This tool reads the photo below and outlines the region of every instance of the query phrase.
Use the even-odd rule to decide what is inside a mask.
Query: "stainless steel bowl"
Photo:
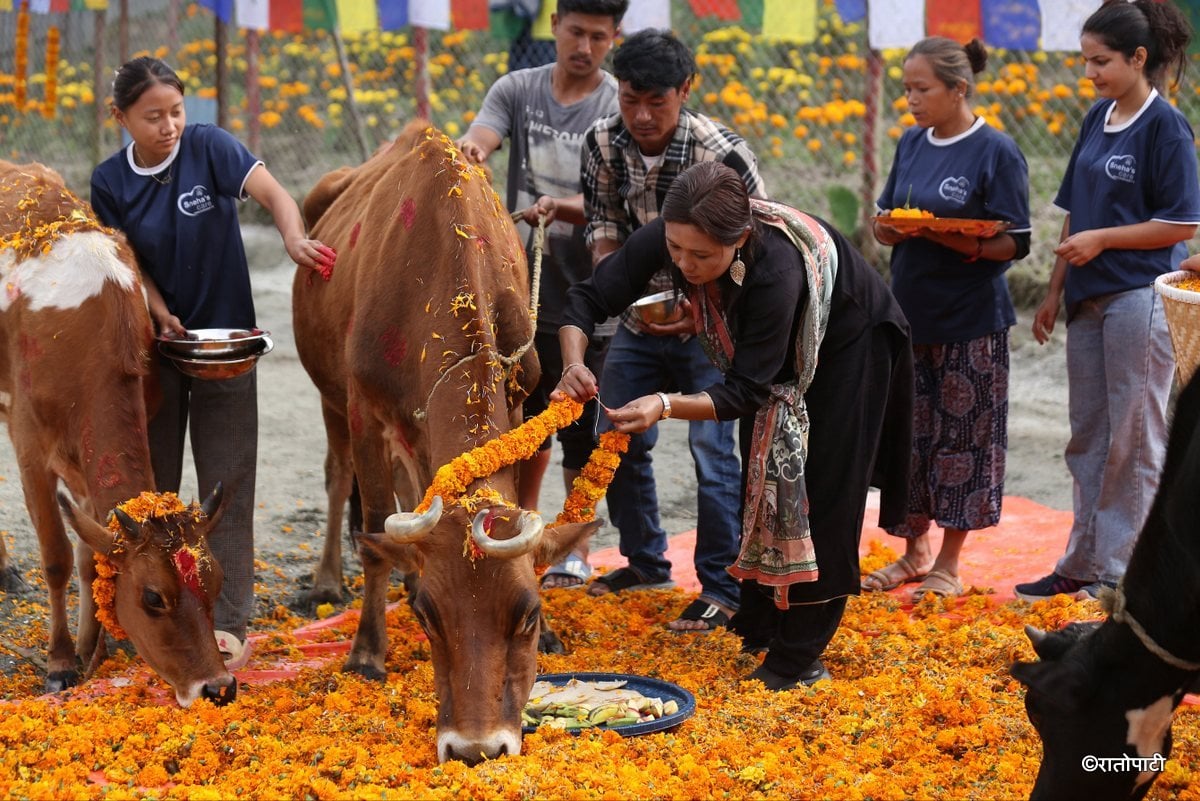
[[[269,332],[258,329],[211,328],[189,330],[186,337],[160,336],[158,340],[160,352],[169,357],[189,359],[210,359],[231,360],[262,353],[270,340]]]
[[[260,349],[256,352],[235,358],[189,358],[178,356],[164,350],[164,354],[171,360],[180,371],[191,377],[206,380],[221,380],[233,378],[249,372],[260,358],[273,350],[273,340],[265,335],[259,339]],[[165,343],[160,342],[160,350]]]
[[[647,296],[635,301],[632,307],[634,311],[643,322],[649,324],[663,324],[678,321],[682,316],[682,310],[679,306],[680,295],[672,289]]]

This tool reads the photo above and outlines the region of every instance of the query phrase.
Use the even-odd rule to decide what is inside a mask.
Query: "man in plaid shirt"
[[[619,113],[600,118],[586,134],[582,168],[587,240],[595,263],[618,249],[633,231],[657,217],[668,189],[680,172],[701,161],[719,161],[736,170],[753,196],[766,197],[755,157],[741,137],[707,117],[684,108],[697,67],[690,49],[668,31],[644,30],[628,38],[615,53],[613,72],[619,83]],[[726,624],[741,602],[739,585],[725,570],[737,557],[740,539],[740,469],[733,438],[734,423],[713,420],[689,422],[689,446],[694,458],[698,485],[697,534],[695,565],[702,593],[669,627],[677,631],[706,631]],[[610,344],[601,382],[603,402],[614,408],[663,388],[665,376],[675,392],[695,392],[723,380],[694,335],[690,313],[675,323],[649,330],[631,310],[626,311]],[[669,584],[671,564],[665,557],[668,537],[661,526],[650,452],[657,438],[657,427],[634,436],[607,495],[610,516],[620,535],[620,550],[630,564],[595,580],[588,588],[592,595]],[[645,295],[672,288],[670,275],[664,267],[647,287]]]

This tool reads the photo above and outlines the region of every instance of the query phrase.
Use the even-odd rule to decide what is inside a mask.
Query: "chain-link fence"
[[[324,30],[254,35],[230,25],[222,37],[210,11],[174,0],[127,0],[127,27],[117,10],[30,15],[26,49],[28,80],[23,102],[17,95],[18,13],[0,13],[0,155],[13,161],[38,160],[57,168],[82,192],[95,160],[120,146],[120,131],[104,112],[112,69],[125,57],[148,53],[165,58],[180,72],[188,88],[190,121],[216,120],[219,51],[224,49],[224,124],[252,147],[298,198],[329,168],[360,161],[363,153],[391,137],[426,103],[432,120],[453,136],[466,130],[489,85],[513,64],[528,66],[553,58],[553,48],[521,31],[493,23],[492,30],[442,32],[407,29],[338,36]],[[838,17],[833,0],[820,0],[817,39],[807,43],[780,41],[705,14],[704,0],[672,0],[673,29],[696,51],[699,71],[690,106],[728,124],[752,143],[773,196],[827,217],[875,253],[862,227],[889,167],[895,140],[908,123],[900,77],[903,51],[871,52],[864,22],[847,24]],[[994,50],[975,92],[977,112],[1016,139],[1029,163],[1035,232],[1033,254],[1012,276],[1014,292],[1027,300],[1039,291],[1063,217],[1050,207],[1084,112],[1096,98],[1077,54]],[[1186,81],[1173,96],[1189,119],[1199,103],[1193,83]],[[51,26],[59,30],[59,56],[48,80],[45,59]]]

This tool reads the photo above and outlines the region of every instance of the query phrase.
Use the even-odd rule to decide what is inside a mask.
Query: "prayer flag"
[[[303,0],[302,10],[303,28],[311,29],[333,30],[337,22],[336,9],[332,0]]]
[[[741,19],[742,13],[737,0],[689,0],[692,11],[697,18],[702,18],[711,16],[726,21],[736,21]]]
[[[233,18],[233,0],[199,0],[199,5],[212,11],[222,22],[229,23]]]
[[[816,0],[765,0],[762,30],[763,37],[770,40],[788,40],[804,43],[816,40],[817,22],[817,9]]]
[[[1080,46],[1080,33],[1083,23],[1100,5],[1097,0],[1055,0],[1041,3],[1042,31],[1041,49],[1048,51],[1078,51]]]
[[[535,40],[552,40],[554,37],[552,29],[552,16],[555,12],[556,4],[551,0],[547,0],[542,3],[538,14],[533,23],[531,30],[531,37]],[[622,27],[624,31],[624,21]]]
[[[378,17],[375,3],[361,0],[335,0],[339,26],[344,33],[355,34],[379,29]]]
[[[238,27],[257,30],[266,30],[270,28],[271,4],[268,0],[235,0],[235,11]]]
[[[270,29],[298,33],[302,32],[304,28],[303,0],[269,0],[269,16],[268,20]]]
[[[63,13],[69,11],[71,7],[71,0],[31,0],[29,7],[31,13],[45,14],[52,13]]]
[[[1039,37],[1041,32],[1041,16],[1038,0],[982,0],[981,6],[984,40],[990,48],[1004,48],[1016,50],[1037,50]]]
[[[925,0],[871,0],[868,6],[868,36],[871,49],[899,48],[909,48],[925,36]]]
[[[451,0],[451,14],[453,26],[456,30],[487,30],[489,26],[488,0]]]
[[[748,31],[761,31],[763,27],[764,11],[764,0],[740,0],[739,4],[742,15],[741,27]]]
[[[409,0],[409,21],[412,26],[441,30],[450,30],[450,0]]]
[[[867,14],[866,0],[836,0],[836,9],[843,22],[849,23],[863,20]]]
[[[964,44],[982,35],[981,10],[979,0],[926,0],[926,35],[947,37]]]
[[[408,16],[408,0],[378,0],[379,27],[383,30],[392,31],[406,27],[409,23]]]
[[[631,3],[629,9],[623,18],[621,26],[624,34],[628,35],[647,28],[666,29],[671,28],[670,17],[670,0],[639,0]]]
[[[13,11],[13,0],[0,0],[0,11]]]

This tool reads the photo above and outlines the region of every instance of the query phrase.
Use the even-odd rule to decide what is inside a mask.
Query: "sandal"
[[[703,598],[697,598],[688,605],[675,621],[698,621],[704,623],[704,627],[696,628],[674,628],[668,623],[668,629],[677,634],[686,634],[695,633],[702,634],[710,632],[718,628],[728,628],[731,615],[719,606]]]
[[[218,648],[227,670],[232,671],[244,667],[248,661],[252,650],[249,641],[242,642],[239,638],[227,632],[215,629],[214,634]]]
[[[929,573],[921,572],[905,555],[901,555],[897,560],[886,566],[867,575],[860,584],[861,591],[878,592],[893,590],[903,584],[924,580]],[[899,578],[895,578],[897,567],[902,574]]]
[[[959,579],[945,570],[937,569],[930,571],[923,582],[913,593],[912,599],[914,603],[920,602],[925,596],[930,595],[940,599],[956,598],[964,593],[964,587]]]
[[[543,589],[575,589],[583,586],[593,573],[592,567],[578,554],[570,551],[561,561],[547,569],[541,578],[541,585]],[[565,583],[561,583],[551,587],[546,587],[546,579],[550,577],[558,577],[574,580]]]
[[[631,567],[623,567],[603,575],[591,582],[588,588],[588,594],[595,597],[610,593],[617,593],[628,590],[642,590],[671,588],[675,586],[673,581],[669,580],[658,582],[648,582]]]

